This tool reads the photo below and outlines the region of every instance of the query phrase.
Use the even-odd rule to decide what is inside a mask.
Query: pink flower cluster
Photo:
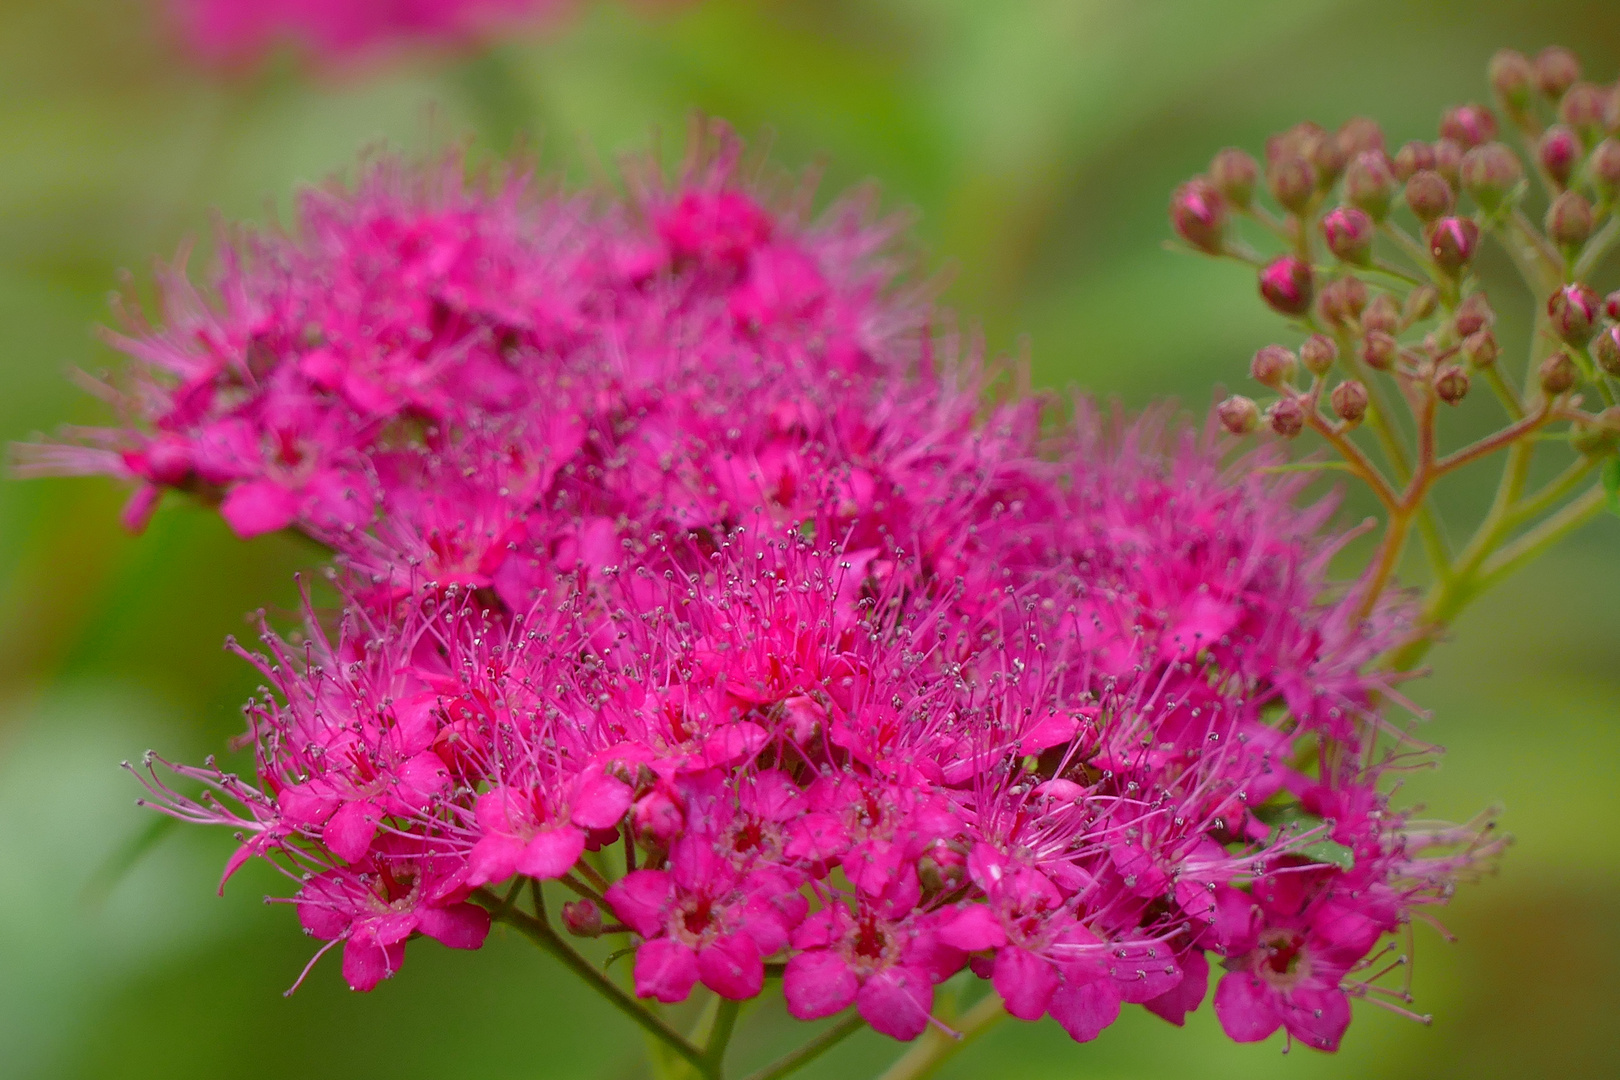
[[[700,983],[727,999],[749,999],[778,977],[789,1011],[808,1020],[853,1007],[880,1033],[912,1040],[929,1025],[936,986],[968,969],[1025,1021],[1050,1015],[1079,1041],[1094,1038],[1133,1002],[1177,1024],[1208,995],[1212,958],[1223,968],[1213,1006],[1232,1038],[1258,1040],[1281,1028],[1312,1047],[1336,1048],[1355,996],[1399,1006],[1405,991],[1381,985],[1382,942],[1496,846],[1486,827],[1420,825],[1389,804],[1383,775],[1426,754],[1384,710],[1391,688],[1366,671],[1405,618],[1397,604],[1364,619],[1326,577],[1328,505],[1297,509],[1298,486],[1243,464],[1226,470],[1212,441],[1154,414],[1137,421],[1023,397],[987,405],[988,372],[935,335],[927,299],[898,285],[893,226],[852,198],[820,214],[738,183],[735,146],[725,139],[670,188],[649,171],[624,199],[553,194],[514,174],[466,182],[460,160],[421,172],[384,160],[356,184],[305,196],[296,235],[249,235],[228,246],[209,299],[172,274],[161,327],[138,326],[120,343],[136,362],[128,426],[42,453],[42,465],[134,479],[133,525],[171,488],[209,499],[241,536],[291,526],[335,550],[344,612],[264,639],[266,692],[248,708],[254,775],[173,765],[205,791],[195,798],[148,774],[159,805],[184,819],[229,824],[245,837],[225,876],[251,857],[271,859],[296,883],[299,921],[341,952],[349,985],[367,990],[398,970],[414,934],[467,949],[483,942],[502,882],[557,881],[585,899],[564,917],[572,931],[628,935],[639,996],[679,1002]]]
[[[345,60],[397,43],[414,42],[465,43],[515,23],[543,18],[564,6],[565,0],[168,0],[190,46],[200,55],[215,62],[233,62],[256,58],[283,41],[295,42],[325,60]]]

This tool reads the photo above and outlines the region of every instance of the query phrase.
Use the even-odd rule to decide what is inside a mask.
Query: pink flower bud
[[[1538,159],[1543,169],[1556,183],[1560,188],[1567,186],[1581,155],[1581,146],[1579,138],[1572,129],[1563,125],[1554,125],[1544,132],[1538,144]]]
[[[1610,326],[1601,331],[1591,344],[1591,351],[1599,367],[1612,377],[1620,378],[1620,326]]]
[[[1535,80],[1542,93],[1550,100],[1556,102],[1580,77],[1580,63],[1571,50],[1558,46],[1549,46],[1536,56],[1534,63]]]
[[[1477,247],[1479,236],[1478,226],[1469,218],[1447,217],[1435,222],[1428,230],[1428,242],[1430,254],[1441,269],[1454,274],[1470,263]]]
[[[1504,49],[1495,54],[1489,64],[1489,79],[1498,99],[1505,111],[1513,115],[1522,115],[1531,108],[1533,101],[1535,71],[1529,60],[1517,50]]]
[[[1259,175],[1259,167],[1252,156],[1240,149],[1229,147],[1216,154],[1210,165],[1209,178],[1219,192],[1232,206],[1246,208],[1251,204],[1254,188]]]
[[[1393,299],[1387,294],[1379,294],[1366,308],[1361,321],[1361,328],[1364,332],[1379,331],[1393,335],[1399,328],[1399,311]]]
[[[1523,177],[1523,169],[1517,156],[1504,144],[1492,142],[1471,149],[1464,156],[1459,166],[1459,178],[1462,186],[1480,207],[1488,212],[1496,210],[1507,196]]]
[[[574,936],[592,938],[599,937],[603,929],[603,922],[601,912],[597,905],[589,899],[575,900],[562,905],[561,920],[566,930]]]
[[[1434,170],[1436,163],[1436,156],[1432,144],[1420,141],[1410,141],[1403,145],[1394,157],[1393,166],[1396,177],[1403,182],[1419,171]]]
[[[1612,199],[1620,192],[1620,140],[1613,138],[1606,138],[1593,151],[1588,167],[1588,175],[1594,187],[1601,197]]]
[[[1281,256],[1261,270],[1259,276],[1259,289],[1263,298],[1273,309],[1282,314],[1295,317],[1305,314],[1310,308],[1313,297],[1314,279],[1310,265],[1294,256]]]
[[[1338,357],[1338,348],[1333,339],[1321,334],[1313,334],[1302,343],[1299,352],[1300,359],[1304,367],[1314,375],[1320,376],[1328,372]]]
[[[1454,317],[1454,325],[1459,338],[1465,338],[1494,324],[1495,315],[1485,294],[1477,292],[1469,295],[1459,304]]]
[[[1274,402],[1266,411],[1267,421],[1274,433],[1283,438],[1292,439],[1301,433],[1305,424],[1305,409],[1297,400],[1289,398]]]
[[[1430,222],[1450,212],[1456,200],[1451,186],[1437,171],[1421,170],[1410,177],[1405,186],[1405,200],[1409,208],[1420,221]]]
[[[1312,165],[1301,156],[1286,155],[1269,162],[1267,172],[1267,183],[1272,196],[1281,206],[1296,214],[1302,212],[1308,205],[1316,190],[1317,174]]]
[[[1545,217],[1545,226],[1549,239],[1561,247],[1573,249],[1582,246],[1590,236],[1594,225],[1592,206],[1585,197],[1576,191],[1564,191],[1554,200]]]
[[[1338,259],[1353,264],[1365,264],[1370,257],[1376,227],[1371,217],[1364,211],[1354,206],[1346,207],[1341,206],[1328,213],[1321,222],[1321,228],[1329,248]]]
[[[1609,320],[1620,322],[1620,289],[1606,296],[1604,304],[1604,312]]]
[[[1458,144],[1465,149],[1476,147],[1493,139],[1498,131],[1494,115],[1483,105],[1472,103],[1452,108],[1444,113],[1440,127],[1441,136]]]
[[[1382,220],[1388,213],[1397,185],[1395,175],[1383,150],[1368,150],[1355,155],[1347,169],[1344,182],[1345,197],[1350,203],[1366,212],[1375,220]]]
[[[1330,396],[1330,402],[1335,414],[1347,423],[1356,424],[1365,416],[1369,401],[1369,394],[1365,385],[1356,380],[1346,380],[1335,387]]]
[[[1434,171],[1438,172],[1454,188],[1458,185],[1460,164],[1465,148],[1455,141],[1448,139],[1439,139],[1433,145],[1435,156]]]
[[[1575,385],[1578,372],[1572,359],[1566,352],[1558,351],[1546,358],[1539,366],[1538,373],[1541,388],[1547,396],[1553,397],[1568,391]]]
[[[1321,292],[1320,308],[1325,321],[1332,325],[1349,327],[1357,324],[1368,303],[1367,287],[1360,279],[1350,276],[1330,281]]]
[[[1461,365],[1451,364],[1442,367],[1435,375],[1433,383],[1436,394],[1442,402],[1452,405],[1460,403],[1467,394],[1469,387],[1469,376]]]
[[[1567,90],[1559,106],[1559,116],[1563,123],[1581,133],[1582,137],[1589,140],[1604,127],[1607,98],[1605,90],[1590,82],[1577,82]]]
[[[1463,340],[1461,347],[1462,356],[1474,367],[1487,367],[1495,362],[1499,354],[1498,345],[1492,331],[1487,328],[1471,334]]]
[[[1275,389],[1291,380],[1297,367],[1295,354],[1282,345],[1273,344],[1260,348],[1251,359],[1250,376],[1262,384]]]
[[[1351,118],[1342,125],[1337,136],[1341,147],[1350,158],[1366,152],[1383,152],[1385,148],[1385,136],[1378,122],[1369,117],[1361,116]]]
[[[1222,425],[1233,435],[1242,436],[1252,433],[1258,425],[1260,414],[1257,404],[1250,398],[1239,395],[1231,395],[1217,406],[1217,415]]]
[[[1226,205],[1221,195],[1205,177],[1196,177],[1180,185],[1173,194],[1170,205],[1170,214],[1174,230],[1192,246],[1212,254],[1218,254],[1223,246],[1226,223]]]
[[[1553,329],[1565,342],[1578,347],[1587,341],[1599,316],[1601,302],[1597,293],[1587,285],[1578,282],[1563,286],[1548,299],[1547,312]]]
[[[1399,352],[1398,343],[1391,333],[1381,330],[1372,330],[1365,335],[1360,352],[1362,361],[1376,370],[1387,370],[1392,367]]]
[[[1438,290],[1431,284],[1416,286],[1408,296],[1403,308],[1402,315],[1403,322],[1408,325],[1425,320],[1433,314],[1438,307],[1440,298]]]

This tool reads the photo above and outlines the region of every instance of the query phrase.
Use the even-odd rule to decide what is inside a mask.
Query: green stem
[[[1603,260],[1620,240],[1620,216],[1613,216],[1601,229],[1590,238],[1571,272],[1576,281],[1585,279],[1598,269]]]
[[[724,1056],[734,1031],[740,1008],[740,1002],[728,999],[720,999],[718,1009],[712,1023],[703,1051],[703,1056],[709,1063],[712,1075],[716,1077],[721,1076]]]
[[[718,1080],[719,1072],[705,1054],[626,992],[558,936],[548,924],[520,910],[512,909],[504,912],[500,920],[513,927],[563,964],[618,1010],[681,1057],[703,1077]],[[494,913],[502,910],[503,900],[485,888],[473,894],[472,900]]]
[[[954,1037],[932,1027],[925,1031],[907,1052],[882,1074],[879,1080],[923,1080],[934,1075],[940,1068],[1008,1015],[998,994],[991,992],[962,1017],[958,1027],[959,1035]]]
[[[1479,573],[1480,591],[1488,589],[1542,553],[1568,533],[1594,519],[1603,509],[1607,494],[1600,485],[1594,487],[1497,552],[1481,566]]]
[[[778,1080],[796,1071],[817,1058],[850,1035],[865,1026],[865,1022],[858,1013],[852,1013],[842,1020],[823,1031],[807,1043],[769,1065],[750,1075],[746,1080]]]

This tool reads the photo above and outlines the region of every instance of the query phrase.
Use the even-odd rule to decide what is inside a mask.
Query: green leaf
[[[1323,461],[1319,462],[1303,462],[1263,467],[1256,471],[1268,474],[1275,474],[1297,472],[1330,470],[1351,471],[1351,467],[1348,463],[1340,461]]]
[[[1602,472],[1602,483],[1607,496],[1607,506],[1611,512],[1620,515],[1620,457],[1613,457],[1606,464]]]
[[[1342,869],[1347,870],[1354,868],[1354,853],[1349,847],[1330,840],[1322,840],[1299,849],[1300,853],[1318,862],[1337,866]]]

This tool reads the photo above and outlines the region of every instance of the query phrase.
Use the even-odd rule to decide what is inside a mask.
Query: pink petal
[[[1214,996],[1214,1010],[1225,1033],[1236,1042],[1256,1042],[1266,1039],[1282,1025],[1282,1017],[1274,1000],[1275,992],[1251,972],[1233,971],[1223,977]]]
[[[783,992],[789,1012],[799,1020],[812,1020],[831,1015],[844,1009],[855,999],[859,986],[858,980],[847,964],[834,953],[819,950],[797,954],[787,962],[783,978]]]
[[[572,802],[571,817],[574,824],[591,829],[609,828],[617,825],[632,804],[633,792],[629,786],[616,778],[602,774],[597,774],[581,781]]]
[[[474,846],[469,856],[467,886],[476,887],[492,882],[504,881],[516,872],[518,860],[525,848],[522,842],[506,834],[494,833],[483,836]]]
[[[651,938],[663,928],[666,907],[671,900],[672,886],[669,875],[665,871],[639,870],[628,874],[609,888],[604,896],[620,919],[643,937]]]
[[[927,1028],[933,1002],[933,988],[925,977],[903,967],[894,967],[874,973],[863,984],[856,998],[858,1011],[873,1029],[900,1041],[911,1041]]]
[[[399,779],[394,791],[395,797],[403,804],[404,813],[418,812],[429,809],[433,799],[449,782],[449,774],[440,755],[430,751],[425,751],[410,758],[400,766],[398,774]]]
[[[1050,1014],[1076,1042],[1087,1042],[1093,1040],[1117,1019],[1121,1010],[1121,998],[1113,980],[1103,978],[1083,983],[1065,982],[1054,991],[1049,1004]]]
[[[585,836],[581,830],[570,827],[541,830],[527,843],[518,859],[516,867],[518,872],[540,880],[560,878],[567,873],[579,859],[585,848]]]
[[[999,922],[984,904],[973,904],[944,912],[937,928],[938,937],[948,944],[960,949],[971,952],[999,947],[1005,944],[1006,936]]]
[[[1187,1013],[1195,1011],[1202,1002],[1207,992],[1209,971],[1208,961],[1202,950],[1194,950],[1181,958],[1183,978],[1176,987],[1143,1003],[1144,1008],[1177,1027],[1183,1025]]]
[[[700,977],[705,986],[721,996],[733,1000],[746,1000],[758,995],[763,987],[764,967],[759,950],[753,939],[744,933],[721,936],[697,954]]]
[[[668,938],[658,938],[644,944],[637,950],[634,973],[635,991],[639,997],[652,997],[667,1004],[685,1000],[699,977],[699,964],[697,954],[686,945]]]
[[[1051,963],[1017,946],[1009,945],[997,951],[992,978],[994,989],[1001,996],[1009,1014],[1019,1019],[1033,1021],[1040,1019],[1046,1012],[1051,998],[1059,983],[1057,970]]]
[[[405,947],[403,941],[384,948],[370,935],[357,934],[346,942],[343,951],[342,974],[352,990],[364,992],[369,991],[384,979],[392,977],[402,965]]]
[[[281,485],[269,480],[256,480],[234,486],[221,503],[220,514],[235,533],[244,539],[285,528],[295,520],[299,505],[298,496]]]
[[[419,928],[422,933],[451,948],[472,950],[480,948],[486,939],[490,926],[489,912],[475,904],[460,903],[441,907],[423,908],[419,914]]]
[[[365,801],[347,802],[327,820],[322,832],[322,840],[328,849],[351,864],[357,862],[366,855],[376,834],[377,825],[382,815],[376,804]]]
[[[1290,1034],[1313,1048],[1326,1051],[1335,1051],[1351,1019],[1351,1009],[1348,997],[1337,988],[1320,990],[1296,987],[1292,993],[1284,1015],[1284,1022]]]

